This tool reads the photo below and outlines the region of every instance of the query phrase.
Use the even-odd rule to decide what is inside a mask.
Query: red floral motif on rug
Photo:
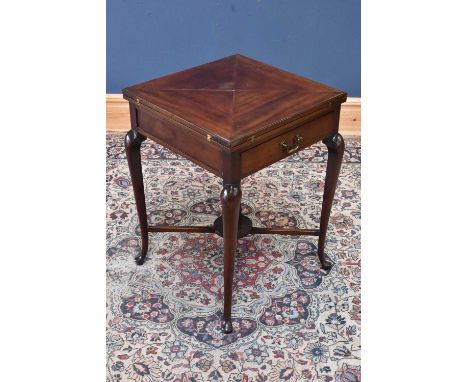
[[[199,235],[189,237],[181,248],[167,258],[167,262],[180,274],[185,284],[197,285],[201,285],[205,290],[214,295],[219,299],[222,299],[223,291],[223,254],[221,245],[222,243],[218,238],[212,235]],[[252,240],[247,238],[243,238],[238,241],[235,272],[235,283],[237,287],[244,287],[248,285],[254,285],[259,274],[269,266],[270,262],[263,252],[258,250]]]

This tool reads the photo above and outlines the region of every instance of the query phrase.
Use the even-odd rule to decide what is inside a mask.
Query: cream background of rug
[[[107,131],[128,131],[130,128],[130,124],[128,102],[122,98],[122,94],[106,94],[106,125]],[[361,134],[361,98],[348,97],[348,100],[342,105],[340,121],[340,132],[344,135],[352,135],[356,136]]]

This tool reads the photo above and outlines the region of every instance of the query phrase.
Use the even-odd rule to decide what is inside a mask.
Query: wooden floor
[[[121,94],[106,94],[106,111],[107,121],[106,125],[107,131],[128,131],[130,126],[128,102],[123,99]],[[359,136],[361,133],[361,99],[359,98],[348,97],[348,100],[342,105],[340,121],[340,132],[344,135],[350,135]]]

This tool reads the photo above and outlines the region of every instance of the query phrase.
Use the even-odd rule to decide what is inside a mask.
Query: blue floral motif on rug
[[[164,381],[289,381],[360,382],[360,140],[355,138],[346,138],[346,150],[331,216],[326,251],[333,264],[329,271],[321,270],[316,254],[316,238],[269,235],[250,235],[239,240],[236,261],[233,318],[234,332],[225,336],[220,330],[223,288],[223,239],[213,234],[151,233],[148,261],[138,268],[133,259],[139,250],[139,225],[123,145],[123,134],[114,133],[107,136],[107,358],[108,382],[134,381],[139,382]],[[242,212],[251,218],[255,226],[276,227],[313,227],[319,223],[327,155],[325,146],[318,144],[242,180]],[[219,198],[222,181],[192,163],[147,140],[142,149],[148,217],[151,224],[208,225],[221,213]]]

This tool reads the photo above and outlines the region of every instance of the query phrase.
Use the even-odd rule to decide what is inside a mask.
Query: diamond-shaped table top
[[[297,119],[306,116],[331,103],[343,103],[346,99],[346,93],[238,54],[123,89],[124,97],[138,102],[186,125],[199,132],[212,135],[213,139],[228,147],[232,147],[243,142],[253,135],[259,135]]]

